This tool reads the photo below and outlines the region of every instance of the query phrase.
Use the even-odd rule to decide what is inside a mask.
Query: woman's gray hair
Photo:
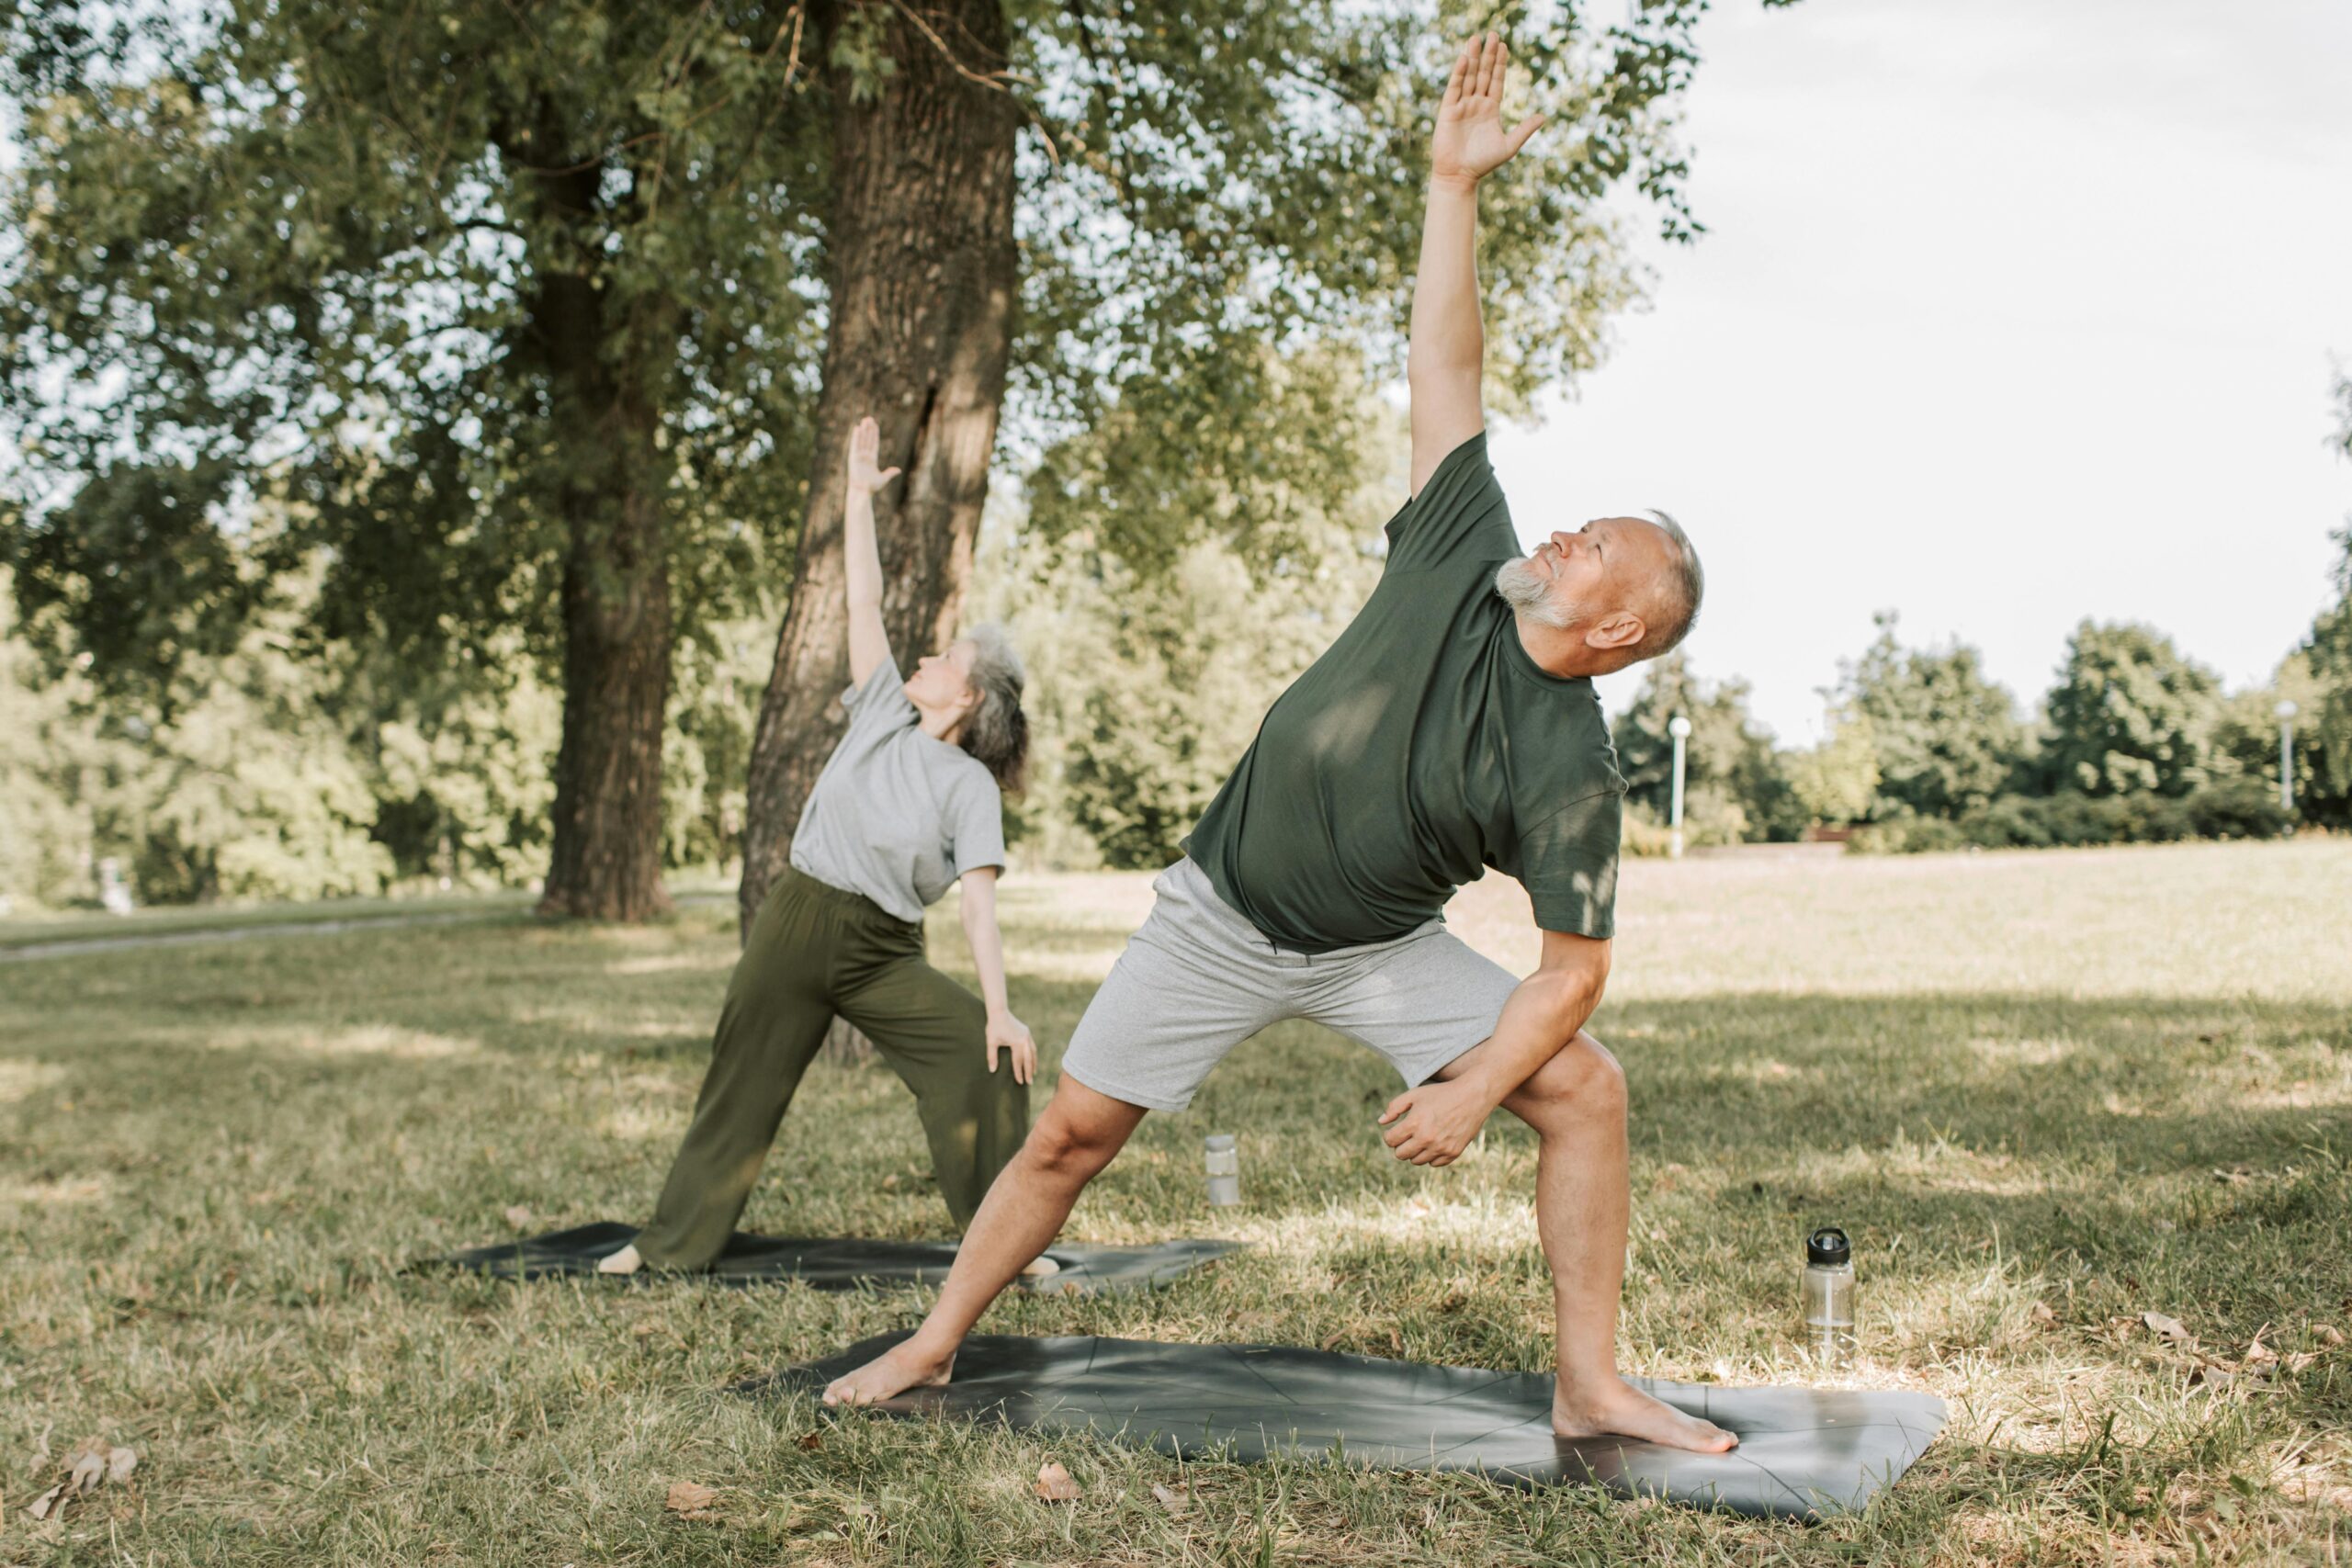
[[[975,649],[969,682],[980,700],[962,723],[958,740],[963,749],[988,767],[1002,790],[1020,789],[1028,750],[1028,724],[1022,705],[1026,671],[1006,631],[991,622],[969,628],[963,637]]]

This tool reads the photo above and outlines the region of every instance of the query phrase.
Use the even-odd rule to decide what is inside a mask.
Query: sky
[[[2083,617],[2153,623],[2236,689],[2264,682],[2329,599],[2330,533],[2352,513],[2352,463],[2329,448],[2334,373],[2352,361],[2352,2],[2333,0],[1807,0],[1785,11],[1722,0],[1699,32],[1703,58],[1687,103],[1693,209],[1711,231],[1691,248],[1651,244],[1652,304],[1619,323],[1612,356],[1532,428],[1498,427],[1489,445],[1522,534],[1661,506],[1690,531],[1709,573],[1707,608],[1686,647],[1700,675],[1747,679],[1757,716],[1791,745],[1819,737],[1825,688],[1871,638],[1874,612],[1894,610],[1906,644],[1965,640],[2027,707],[2050,687],[2070,632]],[[1612,707],[1631,699],[1637,674],[1604,684]]]

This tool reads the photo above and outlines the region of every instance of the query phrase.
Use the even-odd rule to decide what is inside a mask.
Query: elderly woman
[[[877,426],[869,417],[854,433],[847,461],[844,553],[852,686],[844,695],[849,728],[815,784],[794,837],[790,865],[766,895],[730,982],[695,1115],[649,1226],[599,1267],[607,1272],[707,1267],[720,1253],[733,1230],[797,1087],[837,1013],[864,1032],[914,1094],[942,1194],[959,1232],[1024,1137],[1035,1052],[1030,1031],[1009,1010],[994,889],[1004,857],[1001,789],[1017,784],[1027,749],[1022,664],[1000,630],[982,626],[901,676],[884,627],[872,497],[899,469],[876,470]],[[961,881],[960,914],[983,992],[978,998],[926,963],[922,910]]]

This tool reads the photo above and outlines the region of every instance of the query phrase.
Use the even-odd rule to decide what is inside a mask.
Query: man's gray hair
[[[1001,788],[1019,789],[1028,750],[1028,726],[1022,704],[1025,687],[1025,668],[1005,628],[991,623],[973,626],[963,635],[975,649],[969,682],[980,700],[963,722],[958,739],[961,747],[989,768]]]
[[[1704,572],[1699,555],[1683,528],[1666,512],[1653,509],[1648,514],[1676,546],[1676,557],[1660,594],[1657,622],[1646,627],[1643,640],[1634,650],[1636,660],[1656,658],[1672,650],[1688,636],[1698,617],[1704,593]]]

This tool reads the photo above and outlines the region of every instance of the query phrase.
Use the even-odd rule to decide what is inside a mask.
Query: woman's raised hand
[[[879,435],[877,422],[868,415],[860,421],[853,432],[846,461],[846,478],[849,488],[854,491],[871,495],[901,472],[897,467],[877,470]]]
[[[1035,1045],[1029,1028],[1011,1013],[992,1011],[987,1019],[985,1039],[989,1072],[997,1071],[999,1051],[1010,1051],[1011,1067],[1017,1082],[1026,1085],[1033,1081],[1036,1064]]]

